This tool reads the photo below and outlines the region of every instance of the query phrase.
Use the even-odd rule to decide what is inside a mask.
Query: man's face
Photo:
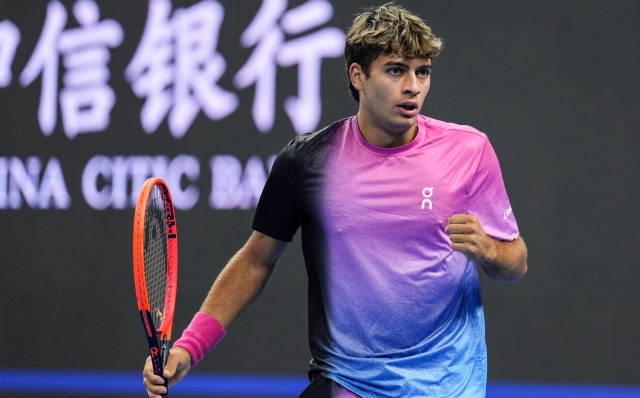
[[[361,84],[358,88],[360,92],[360,115],[367,119],[368,128],[379,130],[379,134],[386,135],[390,137],[400,136],[409,131],[414,125],[430,87],[431,59],[411,58],[405,58],[396,54],[383,54],[374,60],[370,67],[369,76],[361,73]]]

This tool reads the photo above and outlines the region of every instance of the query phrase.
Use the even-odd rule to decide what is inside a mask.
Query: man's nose
[[[403,93],[412,95],[414,96],[420,93],[420,88],[418,82],[418,78],[413,73],[409,73],[405,76],[403,88]]]

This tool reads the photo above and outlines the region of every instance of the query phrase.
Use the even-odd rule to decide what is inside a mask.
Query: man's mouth
[[[407,110],[413,110],[417,108],[417,104],[411,103],[402,103],[398,105],[400,107]]]
[[[406,102],[405,102],[398,104],[398,107],[400,111],[400,114],[405,117],[412,118],[417,114],[417,107],[418,109],[417,103],[410,101]]]

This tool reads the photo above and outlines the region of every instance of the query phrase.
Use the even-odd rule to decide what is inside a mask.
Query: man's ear
[[[360,64],[356,63],[352,63],[349,67],[349,75],[351,83],[356,90],[361,91],[363,90],[363,81],[366,77],[362,68]]]

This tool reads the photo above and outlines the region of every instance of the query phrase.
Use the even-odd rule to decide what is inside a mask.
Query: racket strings
[[[167,277],[167,238],[165,205],[162,192],[155,186],[154,186],[148,200],[146,210],[144,242],[144,256],[146,283],[149,305],[154,326],[158,329],[164,318]]]

